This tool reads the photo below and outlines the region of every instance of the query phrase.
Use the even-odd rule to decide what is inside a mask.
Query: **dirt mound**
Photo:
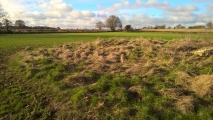
[[[108,40],[99,39],[90,43],[75,43],[65,44],[62,46],[57,46],[53,48],[42,48],[35,50],[26,50],[21,53],[23,57],[23,65],[27,68],[31,68],[35,67],[33,61],[44,59],[51,59],[51,61],[64,64],[68,70],[78,73],[69,77],[61,81],[69,86],[73,87],[85,85],[90,85],[96,82],[95,80],[87,76],[86,74],[93,71],[101,75],[110,73],[114,75],[122,75],[126,77],[138,76],[139,77],[146,82],[150,82],[144,80],[148,79],[155,80],[155,79],[163,81],[162,85],[158,90],[154,87],[150,89],[166,97],[174,100],[174,108],[183,112],[184,113],[189,113],[194,111],[194,97],[185,93],[194,92],[196,96],[213,98],[213,75],[213,58],[212,54],[205,55],[205,56],[194,54],[194,51],[206,48],[213,48],[213,41],[203,40],[193,40],[189,39],[168,41],[164,40],[137,39],[113,38]],[[143,98],[140,92],[142,88],[136,85],[127,89],[128,98],[142,100]],[[169,84],[170,87],[163,86],[164,83]],[[149,87],[151,87],[153,83],[151,83]]]
[[[213,75],[200,75],[202,76],[198,76],[193,79],[193,83],[192,81],[190,88],[191,86],[191,90],[195,92],[198,96],[203,97],[207,97],[212,98],[213,96]]]
[[[176,74],[177,77],[175,79],[175,84],[180,85],[184,87],[187,87],[191,84],[192,80],[190,79],[194,78],[187,73],[182,71],[178,71]]]
[[[204,57],[193,54],[194,51],[200,49],[204,47],[209,47],[213,46],[213,42],[205,40],[201,41],[195,40],[176,40],[170,41],[160,40],[138,39],[133,39],[129,40],[124,38],[112,38],[108,40],[99,39],[91,43],[75,43],[65,44],[61,46],[53,48],[41,48],[37,50],[33,51],[33,50],[23,52],[23,55],[26,60],[30,61],[47,58],[58,62],[62,61],[67,65],[71,64],[77,66],[84,61],[85,65],[81,66],[83,71],[97,71],[100,73],[104,73],[108,72],[113,73],[126,72],[132,75],[147,76],[157,75],[162,77],[168,75],[170,71],[179,65],[186,63],[187,66],[182,67],[191,69],[189,64],[194,64],[194,67],[204,67],[209,66],[212,62],[211,56]],[[199,75],[194,71],[190,74],[195,75]],[[179,82],[186,78],[179,78]]]
[[[187,114],[193,112],[194,110],[194,106],[195,102],[193,97],[192,96],[188,96],[183,89],[177,88],[169,88],[171,89],[162,90],[161,92],[163,95],[168,97],[169,98],[174,100],[174,105],[175,109],[179,110],[183,113]]]
[[[65,80],[63,82],[67,84],[69,86],[73,87],[85,85],[89,85],[95,83],[96,81],[92,79],[87,76],[83,75],[73,75],[71,76]]]
[[[140,86],[133,86],[129,88],[128,91],[128,98],[131,99],[135,99],[142,100],[141,89],[143,88]]]

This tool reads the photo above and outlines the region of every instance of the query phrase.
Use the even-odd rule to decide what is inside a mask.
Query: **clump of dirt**
[[[191,96],[182,96],[184,97],[179,97],[176,103],[175,104],[176,109],[177,109],[186,114],[194,112],[194,98]]]
[[[73,75],[69,77],[65,80],[62,81],[68,85],[68,86],[73,87],[80,86],[85,85],[83,86],[88,85],[95,83],[96,81],[93,79],[87,76],[83,75]]]
[[[168,88],[170,89],[162,90],[161,93],[169,98],[174,100],[174,105],[175,109],[179,110],[183,113],[187,114],[193,112],[195,107],[194,104],[195,106],[195,101],[193,97],[188,95],[187,95],[186,91],[182,90],[184,89],[176,88]]]
[[[202,98],[202,97],[206,97],[213,98],[213,75],[202,75],[200,76],[196,76],[191,83],[191,87],[190,85],[191,90],[195,92],[198,96]]]
[[[130,99],[134,98],[135,99],[142,100],[142,98],[141,91],[142,87],[138,85],[136,86],[131,86],[128,90],[128,96]]]
[[[179,71],[176,73],[175,84],[180,85],[186,88],[191,84],[192,80],[190,79],[194,78],[187,73],[182,71]]]

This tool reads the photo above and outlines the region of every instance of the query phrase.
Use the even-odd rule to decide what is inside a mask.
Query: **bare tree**
[[[175,29],[185,29],[185,27],[180,24],[179,24],[175,27],[173,28]]]
[[[164,24],[162,25],[157,25],[153,28],[156,29],[165,29],[166,27],[166,25]]]
[[[6,17],[6,12],[4,12],[3,8],[0,2],[0,19],[4,17],[5,15]]]
[[[110,31],[115,31],[116,27],[122,28],[120,27],[122,27],[122,23],[120,19],[116,16],[114,15],[112,15],[108,17],[106,21],[106,27],[110,28],[112,30]]]
[[[179,24],[174,28],[177,29],[181,29],[182,25],[180,24]]]
[[[119,29],[122,30],[122,26],[123,28],[121,21],[118,26]]]
[[[25,22],[22,20],[16,20],[15,22],[15,26],[17,26],[21,28],[25,26]]]
[[[12,22],[11,21],[7,19],[3,19],[3,24],[5,27],[7,32],[9,32],[9,26],[13,25],[12,24]]]
[[[206,25],[206,27],[211,29],[212,27],[213,29],[213,23],[212,22],[208,22]]]
[[[105,26],[103,22],[99,21],[100,22],[97,22],[95,27],[99,29],[100,32],[101,30],[103,29],[101,28]]]

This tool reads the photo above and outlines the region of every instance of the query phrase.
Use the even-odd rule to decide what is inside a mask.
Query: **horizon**
[[[73,29],[77,28],[84,29],[91,29],[95,28],[95,24],[99,21],[105,22],[105,21],[109,15],[116,15],[121,19],[123,26],[130,24],[134,28],[139,28],[158,25],[166,24],[167,28],[169,26],[173,27],[180,24],[186,27],[197,25],[206,25],[207,22],[213,22],[213,11],[213,0],[186,0],[183,2],[179,1],[165,0],[110,0],[106,1],[88,0],[80,0],[76,1],[62,0],[8,0],[6,1],[0,1],[5,11],[8,12],[9,18],[13,23],[19,19],[25,21],[26,26],[40,26],[59,27],[63,29]]]

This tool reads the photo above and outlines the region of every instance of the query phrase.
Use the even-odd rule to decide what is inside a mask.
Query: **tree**
[[[5,15],[6,17],[6,12],[4,12],[3,8],[0,2],[0,19],[4,17]]]
[[[123,28],[121,21],[118,26],[119,29],[122,30],[122,26]]]
[[[153,28],[156,29],[165,29],[166,27],[166,25],[164,24],[162,25],[157,25]]]
[[[122,27],[122,23],[120,19],[118,19],[120,18],[114,15],[112,15],[108,17],[106,21],[106,27],[110,28],[112,30],[110,31],[115,31],[116,27],[122,28],[120,27]]]
[[[180,24],[179,24],[173,29],[185,29],[185,27]]]
[[[16,20],[15,22],[15,26],[17,26],[21,28],[25,26],[25,22],[22,20]]]
[[[213,23],[212,22],[208,22],[206,25],[206,27],[210,29],[213,28]]]
[[[132,30],[132,26],[130,25],[126,25],[124,28],[125,31],[131,31]]]
[[[179,24],[174,28],[177,29],[181,29],[182,25],[180,24]]]
[[[6,28],[6,31],[9,32],[9,26],[13,25],[12,24],[12,22],[11,21],[7,19],[3,19],[3,24]]]
[[[3,24],[0,22],[0,26],[1,28]]]
[[[194,26],[190,26],[187,28],[192,29],[204,29],[206,27],[203,25],[196,25]]]
[[[99,29],[100,32],[101,30],[103,29],[101,28],[105,26],[103,22],[99,21],[100,22],[97,22],[95,27]]]

